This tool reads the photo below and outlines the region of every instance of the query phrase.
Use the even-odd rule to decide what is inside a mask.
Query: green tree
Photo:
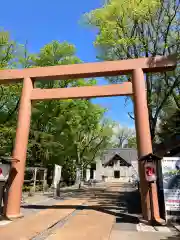
[[[166,116],[160,124],[159,134],[158,135],[159,137],[161,142],[163,142],[172,139],[176,139],[178,137],[179,140],[180,136],[180,109],[175,109],[174,112],[167,116],[166,114]]]
[[[13,146],[13,141],[15,133],[15,125],[16,111],[18,107],[19,99],[19,95],[21,86],[19,84],[13,85],[7,85],[5,84],[0,86],[0,132],[1,137],[0,142],[0,154],[3,155],[7,154],[11,154],[11,153]],[[13,68],[13,64],[16,58],[17,43],[16,45],[15,42],[10,39],[9,33],[4,31],[0,31],[0,69],[2,69]]]
[[[28,147],[27,164],[31,166],[36,165],[40,165],[46,167],[55,163],[63,166],[63,178],[72,182],[75,178],[75,172],[76,166],[80,164],[84,168],[93,161],[100,151],[108,146],[111,136],[111,128],[104,119],[104,114],[106,110],[98,105],[93,104],[90,100],[85,99],[79,100],[70,100],[52,101],[41,101],[32,104],[32,116],[30,133]],[[25,46],[19,45],[15,56],[14,54],[3,68],[10,67],[10,62],[12,61],[11,67],[19,67],[24,68],[40,66],[48,66],[77,63],[82,61],[76,57],[75,52],[76,51],[74,46],[66,42],[61,43],[57,41],[53,41],[42,48],[39,53],[33,55],[29,53],[27,43]],[[2,154],[11,154],[13,147],[13,143],[16,129],[17,111],[22,86],[19,84],[17,85],[4,85],[2,89],[2,95],[0,101],[0,105],[1,117],[0,121],[1,133],[0,149]],[[35,86],[41,88],[65,88],[77,86],[93,85],[96,84],[96,79],[58,80],[52,81],[41,81],[35,82]],[[3,44],[9,44],[7,41]]]
[[[124,126],[116,125],[114,128],[114,137],[115,147],[121,148],[125,145],[128,145],[129,147],[129,139],[133,138],[134,136],[135,138],[135,130],[131,128],[129,128]]]
[[[95,43],[99,54],[98,58],[101,60],[112,60],[133,58],[144,57],[148,57],[158,55],[164,55],[175,54],[179,55],[180,51],[180,42],[179,27],[180,17],[179,13],[180,5],[180,1],[174,0],[170,1],[166,0],[161,1],[159,0],[150,1],[146,0],[120,0],[110,0],[105,2],[102,8],[96,9],[86,14],[84,18],[85,23],[97,28],[98,32]],[[155,136],[157,123],[166,104],[169,103],[169,98],[172,98],[179,109],[180,107],[178,100],[180,81],[179,67],[176,71],[159,74],[147,74],[146,76],[147,98],[149,110],[149,117],[152,140]],[[107,78],[111,82],[128,81],[129,76],[125,77]],[[134,117],[130,114],[132,118]]]
[[[15,57],[15,54],[16,46],[15,42],[11,40],[8,32],[4,31],[0,31],[0,69],[9,68],[11,68],[12,65],[11,65]]]
[[[35,159],[41,161],[42,164],[44,158],[44,160],[46,163],[48,158],[52,162],[52,156],[55,160],[55,154],[60,147],[65,147],[60,143],[58,138],[62,139],[62,141],[65,141],[64,136],[61,136],[64,129],[67,125],[68,120],[74,115],[72,107],[72,103],[77,101],[67,100],[69,101],[54,101],[40,102],[35,104],[33,108],[32,123],[31,131],[30,136],[30,145],[32,150],[31,155],[34,151],[34,155],[33,160]],[[46,45],[41,49],[39,54],[31,56],[32,66],[51,66],[56,65],[77,63],[81,61],[75,56],[75,48],[73,45],[66,43],[59,43],[58,41],[54,41],[51,43]],[[86,83],[82,78],[77,80],[67,80],[45,81],[37,82],[36,86],[43,88],[49,88],[79,86],[87,85],[91,85],[95,83],[95,80],[90,80]]]
[[[128,147],[131,148],[137,149],[137,145],[136,138],[137,137],[133,136],[129,138],[128,141]]]
[[[30,134],[30,138],[28,152],[28,163],[31,164],[34,162],[44,165],[56,163],[64,166],[67,175],[72,169],[72,176],[74,167],[68,167],[67,162],[68,161],[74,165],[85,167],[85,162],[92,163],[102,147],[106,147],[110,138],[110,128],[102,126],[101,122],[104,117],[105,110],[99,106],[94,104],[89,100],[82,99],[82,100],[50,101],[37,103],[33,105],[32,124]],[[46,45],[41,49],[39,54],[28,57],[31,62],[32,66],[49,66],[67,64],[78,63],[82,62],[75,56],[75,47],[72,45],[65,42],[60,44],[58,41],[54,41]],[[81,79],[73,80],[69,79],[69,80],[43,81],[35,83],[37,87],[46,88],[65,88],[77,86],[93,85],[96,84],[96,79],[91,79],[87,80]]]

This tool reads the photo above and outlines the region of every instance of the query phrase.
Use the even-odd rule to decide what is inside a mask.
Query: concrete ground
[[[146,238],[146,239],[163,240],[173,240],[180,239],[180,234],[173,229],[165,227],[158,229],[148,226],[144,226],[138,222],[141,211],[139,204],[139,197],[137,192],[128,184],[116,184],[108,184],[94,188],[78,190],[77,189],[71,190],[69,196],[67,190],[66,195],[60,199],[54,199],[49,196],[38,201],[34,202],[32,200],[23,205],[22,209],[25,214],[23,218],[12,222],[6,225],[0,227],[0,239],[5,240],[54,240],[58,239],[65,240],[80,240],[84,239],[103,240],[134,239],[140,240]]]

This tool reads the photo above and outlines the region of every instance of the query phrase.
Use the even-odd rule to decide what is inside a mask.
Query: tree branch
[[[128,116],[132,119],[135,120],[135,118],[130,114],[132,113],[128,112]]]

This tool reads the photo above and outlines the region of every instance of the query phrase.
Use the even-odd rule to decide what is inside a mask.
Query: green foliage
[[[9,68],[11,63],[13,59],[14,61],[15,53],[16,46],[14,42],[10,40],[9,33],[4,31],[0,31],[0,69]]]
[[[99,125],[103,117],[105,110],[99,106],[93,104],[88,100],[67,100],[65,101],[52,101],[36,103],[33,107],[32,124],[30,135],[29,149],[28,150],[29,161],[33,162],[34,161],[38,162],[43,165],[51,163],[57,163],[63,165],[67,159],[75,160],[76,163],[84,161],[84,154],[86,153],[85,148],[90,147],[95,149],[96,145],[91,139],[91,144],[87,146],[87,141],[98,131]],[[82,62],[75,56],[75,47],[67,43],[60,43],[54,40],[53,42],[44,46],[36,56],[33,56],[34,66],[48,66],[66,64],[78,63]],[[97,82],[93,79],[86,80],[82,79],[78,79],[76,80],[60,80],[44,82],[43,81],[35,83],[38,87],[45,88],[69,87],[78,86],[93,85]]]
[[[163,118],[163,120],[160,125],[160,128],[158,136],[159,136],[161,142],[171,139],[176,139],[174,138],[180,137],[180,109],[175,109],[174,113],[171,114]]]
[[[32,186],[30,186],[24,185],[22,189],[23,192],[30,192],[32,188]]]
[[[157,0],[152,1],[146,0],[109,0],[100,8],[94,10],[89,13],[85,14],[84,19],[85,23],[97,29],[98,33],[95,42],[100,60],[112,60],[145,57],[160,55],[180,54],[180,42],[179,27],[180,17],[179,13],[180,7],[180,2],[175,0],[168,1],[164,0],[161,1]],[[149,116],[152,139],[154,139],[158,120],[161,116],[165,107],[170,103],[170,99],[180,108],[178,97],[180,92],[179,85],[180,87],[179,68],[177,67],[176,71],[159,74],[146,74],[147,92],[147,98],[149,110]],[[110,82],[128,81],[131,78],[128,76],[124,77],[108,78]]]
[[[149,0],[110,0],[104,4],[102,8],[96,9],[89,13],[85,14],[84,18],[85,22],[97,27],[100,31],[96,38],[95,45],[106,45],[117,46],[118,44],[126,46],[131,45],[134,43],[138,43],[138,36],[128,35],[129,27],[133,28],[132,27],[132,21],[137,21],[135,22],[141,23],[148,22],[151,16],[155,14],[157,8],[160,4],[160,0],[147,1]]]
[[[18,107],[20,91],[22,87],[18,84],[15,85],[1,85],[0,88],[0,138],[1,136],[0,145],[0,154],[5,155],[7,155],[11,154],[13,146],[13,141],[15,134],[15,128],[16,114],[15,114]],[[0,31],[0,69],[8,68],[12,68],[13,67],[13,63],[16,59],[15,55],[16,51],[16,45],[11,39],[10,41],[9,33],[4,31]]]
[[[136,138],[137,137],[133,136],[129,138],[128,141],[128,147],[131,148],[137,149],[137,145]]]
[[[71,158],[66,158],[64,161],[63,165],[62,168],[63,166],[62,177],[63,181],[67,183],[69,185],[71,185],[75,183],[76,177],[76,161]]]

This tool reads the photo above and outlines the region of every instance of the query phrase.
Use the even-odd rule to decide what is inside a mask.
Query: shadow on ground
[[[162,238],[161,240],[179,240],[180,238],[180,233],[175,235]]]
[[[140,199],[139,192],[132,188],[130,184],[123,184],[123,186],[114,191],[107,189],[101,188],[77,189],[73,190],[69,190],[72,195],[67,198],[71,199],[75,198],[86,199],[88,198],[88,205],[84,204],[85,205],[39,205],[41,204],[35,205],[31,204],[22,206],[22,208],[31,209],[41,209],[39,210],[48,209],[74,209],[78,211],[87,210],[92,210],[115,216],[116,218],[116,223],[132,223],[136,224],[139,222],[138,217],[141,213]],[[68,193],[68,189],[66,191],[61,192],[62,196],[64,192]],[[94,200],[96,202],[94,205]]]

